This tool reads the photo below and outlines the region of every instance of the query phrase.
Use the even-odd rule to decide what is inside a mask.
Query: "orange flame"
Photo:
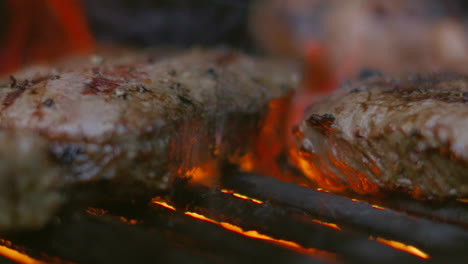
[[[0,245],[0,255],[1,255],[11,260],[21,264],[46,264],[46,263],[30,257],[27,255],[16,250]]]
[[[262,124],[261,129],[258,134],[255,141],[255,145],[252,153],[244,157],[240,162],[240,167],[246,171],[252,171],[258,173],[275,177],[281,179],[285,177],[281,169],[278,165],[276,159],[287,147],[286,143],[288,134],[285,130],[284,127],[287,121],[287,116],[291,101],[292,95],[291,93],[290,95],[276,99],[270,102],[269,105],[268,113],[261,123]]]
[[[213,160],[206,163],[202,165],[195,167],[192,168],[185,173],[185,176],[191,179],[191,181],[197,183],[208,186],[214,186],[218,184],[219,178],[217,175],[219,175],[218,170],[219,172],[217,160]]]
[[[0,58],[3,62],[0,66],[0,73],[4,74],[16,70],[26,63],[40,62],[49,61],[65,55],[74,54],[86,54],[92,52],[94,45],[94,40],[88,28],[79,0],[10,0],[6,1],[9,18],[6,31],[5,43],[0,53]]]
[[[336,158],[329,152],[327,156],[318,156],[310,154],[304,151],[296,150],[291,150],[290,153],[291,161],[304,173],[307,178],[311,180],[319,186],[333,192],[341,192],[350,189],[358,193],[365,193],[365,194],[378,192],[379,188],[376,184],[370,181],[365,173],[360,172],[344,162]],[[336,174],[328,168],[333,167],[337,172]],[[378,172],[377,167],[374,171]],[[340,178],[337,173],[341,174]]]

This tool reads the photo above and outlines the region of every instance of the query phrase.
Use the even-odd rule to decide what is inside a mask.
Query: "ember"
[[[25,254],[18,251],[2,245],[0,245],[0,255],[5,257],[17,263],[22,264],[44,264],[46,263],[32,258]],[[6,241],[2,241],[2,244],[10,244],[11,246],[11,242]],[[0,260],[1,262],[1,257]]]
[[[221,192],[224,193],[230,193],[235,197],[251,201],[258,204],[263,204],[264,202],[257,199],[251,198],[245,195],[238,193],[233,192],[235,191],[231,191],[224,189],[222,189]]]
[[[369,237],[369,239],[374,240],[374,239],[377,241],[390,246],[391,247],[410,253],[419,257],[423,259],[428,259],[431,257],[425,253],[417,248],[413,246],[404,244],[400,242],[385,239],[377,237],[378,238]]]

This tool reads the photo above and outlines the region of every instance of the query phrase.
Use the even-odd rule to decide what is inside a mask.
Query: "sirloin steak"
[[[295,156],[297,164],[307,176],[320,186],[335,191],[352,190],[359,193],[372,193],[386,191],[401,191],[406,192],[419,199],[441,199],[451,197],[468,197],[468,75],[441,74],[409,75],[394,77],[376,77],[349,85],[326,98],[319,99],[307,109],[306,113],[295,134],[298,144],[298,151]]]
[[[250,140],[257,131],[258,121],[266,111],[269,100],[284,94],[297,85],[297,73],[294,65],[279,63],[264,59],[256,59],[231,51],[209,51],[196,50],[158,60],[141,60],[140,54],[135,63],[118,64],[100,59],[60,69],[41,70],[38,74],[19,73],[0,89],[0,211],[0,230],[38,227],[46,222],[67,196],[63,193],[65,187],[80,183],[102,180],[118,183],[122,187],[137,182],[155,190],[167,189],[175,177],[184,175],[187,170],[209,161],[227,159],[245,153],[250,145]],[[33,80],[20,80],[20,76],[35,76]]]

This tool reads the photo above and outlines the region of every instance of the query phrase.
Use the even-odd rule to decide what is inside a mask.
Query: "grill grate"
[[[26,254],[45,263],[147,263],[151,262],[174,263],[257,263],[261,262],[300,263],[453,263],[467,259],[468,232],[465,223],[456,224],[432,220],[437,217],[418,217],[347,198],[258,175],[228,169],[222,182],[223,189],[193,185],[185,180],[177,181],[171,191],[155,198],[157,202],[148,203],[149,195],[133,200],[115,200],[87,202],[70,202],[51,224],[41,230],[7,236],[0,242],[5,246]],[[390,247],[383,242],[392,240],[411,245],[412,254]],[[239,230],[255,230],[256,237],[263,233],[260,239],[247,236]],[[466,208],[458,204],[456,210],[461,211],[457,216],[466,214]],[[241,196],[235,193],[240,193],[256,199]],[[424,260],[424,252],[429,256]]]

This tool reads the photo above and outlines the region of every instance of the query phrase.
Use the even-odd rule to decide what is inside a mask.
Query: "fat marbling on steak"
[[[406,75],[397,77],[376,77],[349,85],[329,97],[318,100],[307,109],[305,115],[296,132],[296,138],[298,143],[297,164],[308,177],[323,187],[336,191],[351,190],[361,193],[371,193],[383,191],[404,191],[419,199],[433,199],[468,196],[468,76],[455,74]]]
[[[156,190],[167,189],[174,178],[193,167],[214,159],[222,159],[241,154],[248,149],[252,135],[256,132],[259,120],[265,111],[270,100],[281,95],[295,87],[297,78],[294,65],[273,62],[267,59],[256,59],[231,51],[211,51],[196,50],[160,59],[142,60],[140,55],[133,63],[119,64],[101,59],[57,69],[43,70],[36,74],[19,73],[0,89],[0,187],[0,230],[19,228],[36,227],[44,224],[54,211],[67,196],[62,193],[64,187],[79,183],[100,180],[119,182],[124,187],[126,183],[139,182]],[[26,81],[23,76],[35,76]]]

